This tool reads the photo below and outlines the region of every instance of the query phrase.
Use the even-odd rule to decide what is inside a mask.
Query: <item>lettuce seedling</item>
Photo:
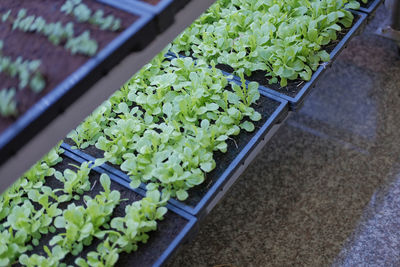
[[[280,86],[286,86],[289,80],[301,79],[307,81],[311,79],[312,74],[322,62],[326,62],[330,60],[329,54],[324,50],[324,46],[337,39],[337,32],[352,25],[353,19],[352,13],[344,8],[357,8],[359,2],[352,0],[325,0],[315,1],[311,0],[289,1],[261,1],[257,2],[250,0],[219,0],[209,10],[198,19],[173,42],[172,51],[205,60],[210,64],[213,62],[231,66],[237,75],[242,72],[250,77],[254,72],[261,71],[265,73],[265,77],[271,84],[280,81]]]
[[[2,89],[0,92],[0,115],[4,117],[15,116],[17,115],[17,103],[15,99],[14,99],[16,92],[14,88],[9,88],[11,89]]]
[[[4,23],[8,21],[12,22],[12,29],[14,30],[18,29],[24,32],[30,32],[45,36],[53,45],[59,45],[65,43],[64,47],[73,54],[79,54],[88,56],[92,56],[96,54],[98,47],[98,45],[96,41],[90,37],[90,31],[85,31],[78,36],[74,36],[74,25],[71,21],[64,25],[60,22],[48,22],[40,16],[32,15],[27,16],[27,9],[20,9],[15,18],[7,12],[2,16],[6,19],[1,21]],[[33,82],[34,86],[40,84],[37,77]]]
[[[251,132],[255,129],[251,121],[258,121],[262,116],[251,107],[259,99],[258,84],[254,83],[238,85],[229,82],[222,72],[213,66],[211,68],[203,61],[196,62],[189,58],[179,58],[168,61],[161,54],[148,64],[103,106],[100,114],[111,114],[108,118],[101,121],[97,120],[98,113],[93,114],[83,125],[70,135],[79,147],[85,147],[96,139],[95,146],[104,152],[104,158],[99,161],[103,162],[107,161],[119,165],[132,179],[131,186],[137,188],[142,182],[160,188],[165,193],[184,201],[188,196],[187,190],[205,181],[205,173],[211,172],[216,166],[213,156],[214,151],[226,152],[228,147],[226,142],[231,136],[239,134],[241,128]],[[92,132],[88,129],[92,123],[97,129]]]
[[[44,89],[46,85],[45,80],[39,69],[41,65],[41,60],[25,60],[21,57],[17,57],[14,61],[11,57],[4,56],[2,53],[4,42],[0,40],[0,73],[3,73],[9,76],[18,78],[19,82],[18,88],[22,89],[29,86],[33,92],[38,93]],[[8,108],[9,112],[4,112],[13,115],[12,113],[15,112],[16,114],[16,103],[11,100],[14,98],[15,93],[15,89],[3,89],[1,98],[2,102],[0,108]]]
[[[101,10],[97,10],[94,12],[85,4],[80,0],[66,0],[60,10],[65,14],[72,15],[76,18],[78,22],[88,22],[99,27],[100,29],[105,30],[118,31],[121,26],[121,20],[111,15],[104,17],[104,12]]]
[[[111,191],[110,188],[111,180],[106,174],[102,174],[100,180],[104,190],[104,192],[102,192],[93,199],[88,196],[83,197],[87,207],[81,206],[77,206],[73,203],[68,206],[67,210],[64,211],[62,216],[57,217],[54,223],[55,227],[62,229],[63,227],[65,229],[65,233],[58,234],[51,239],[50,246],[57,245],[70,252],[76,256],[81,252],[84,246],[90,245],[94,237],[100,238],[104,237],[106,231],[102,230],[103,227],[108,228],[107,224],[114,209],[119,204],[120,198],[120,194],[117,190]]]
[[[74,198],[76,200],[80,199],[79,195],[81,195],[85,192],[89,191],[91,185],[89,179],[89,175],[91,170],[90,166],[91,162],[84,162],[80,165],[82,166],[70,165],[77,168],[76,172],[70,169],[65,169],[63,174],[58,171],[54,173],[54,177],[64,184],[62,189],[55,190],[55,192],[62,191],[65,195],[60,196],[56,199],[60,202],[64,202],[69,201]]]

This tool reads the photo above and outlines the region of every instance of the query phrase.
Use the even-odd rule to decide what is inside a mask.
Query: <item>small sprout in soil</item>
[[[99,27],[103,30],[118,31],[121,27],[121,19],[116,18],[112,15],[104,16],[103,10],[97,10],[94,12],[86,5],[80,0],[66,0],[64,4],[61,8],[61,11],[68,15],[72,15],[76,18],[78,22],[88,22]]]
[[[88,56],[93,56],[97,52],[98,46],[97,42],[93,39],[90,38],[90,32],[85,30],[81,35],[74,37],[74,25],[71,21],[64,25],[60,22],[56,22],[48,23],[45,19],[40,16],[31,15],[27,16],[27,9],[22,9],[18,11],[16,18],[13,18],[7,11],[1,18],[5,18],[2,22],[8,21],[12,23],[12,29],[14,30],[18,29],[24,32],[36,33],[47,37],[50,42],[55,45],[60,45],[65,43],[65,48],[73,54],[80,54]]]
[[[19,81],[19,89],[22,89],[28,86],[36,93],[40,92],[44,89],[46,85],[45,80],[39,70],[41,64],[41,60],[25,60],[21,57],[19,57],[15,60],[13,60],[9,57],[3,55],[2,51],[4,44],[4,42],[0,40],[0,73],[3,73],[12,77],[17,77]]]
[[[0,115],[4,117],[16,116],[17,114],[17,104],[14,98],[17,91],[13,88],[9,89],[2,89],[0,92]]]

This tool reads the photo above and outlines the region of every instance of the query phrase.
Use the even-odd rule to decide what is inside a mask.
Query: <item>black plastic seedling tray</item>
[[[175,14],[189,2],[189,0],[161,0],[156,4],[151,4],[143,0],[123,0],[136,8],[145,12],[151,14],[155,15],[156,20],[156,24],[159,31],[164,31],[168,26],[174,22]]]
[[[383,1],[384,0],[369,0],[367,4],[360,3],[361,7],[360,7],[359,11],[366,13],[370,15],[373,15],[379,6]]]
[[[170,204],[167,205],[168,211],[163,221],[158,222],[158,226],[157,231],[150,232],[148,233],[150,237],[146,244],[140,243],[137,251],[130,254],[121,254],[117,266],[136,266],[140,267],[145,266],[162,266],[175,254],[179,247],[191,238],[197,231],[197,219],[193,216],[177,208]],[[101,167],[97,167],[92,170],[99,174],[104,173],[108,174],[112,180],[112,189],[121,191],[121,193],[126,189],[140,198],[145,196],[145,191],[141,189],[131,189],[128,182],[114,175]],[[68,150],[65,150],[63,157],[71,160],[79,165],[87,160]],[[174,233],[173,238],[169,239],[165,237],[171,232]]]
[[[157,36],[156,28],[153,22],[153,14],[140,13],[132,7],[124,6],[114,1],[113,7],[125,11],[137,17],[135,21],[95,55],[74,71],[74,72],[53,88],[0,134],[0,167],[4,166],[7,161],[18,151],[26,145],[40,133],[48,124],[59,116],[84,94],[99,80],[104,76],[128,54],[135,50],[139,50],[145,46]],[[1,181],[1,190],[5,189],[6,185],[11,184],[11,182]],[[12,177],[8,179],[17,178],[18,177]]]
[[[208,174],[204,183],[195,187],[189,191],[189,197],[184,203],[174,199],[170,199],[170,203],[183,210],[201,219],[210,212],[220,198],[225,194],[227,190],[239,176],[238,170],[243,171],[243,167],[249,163],[249,159],[255,158],[253,154],[258,144],[271,137],[268,135],[275,126],[280,124],[287,117],[289,109],[287,101],[262,91],[262,95],[259,101],[259,108],[255,108],[263,115],[263,119],[256,126],[256,130],[252,133],[241,132],[234,141],[230,141],[228,152],[224,154],[217,152],[213,155],[217,166],[212,172]],[[123,180],[129,183],[131,178],[120,170],[107,164],[103,164],[102,168]],[[70,145],[65,143],[61,146],[65,149],[72,151],[89,161],[95,161],[96,155],[90,155],[87,153],[96,154],[92,151],[88,150],[83,151],[79,150],[72,150]],[[145,189],[145,185],[143,183],[140,188]]]
[[[264,85],[260,85],[260,90],[267,92],[280,98],[284,99],[288,101],[290,106],[290,109],[294,111],[298,110],[302,105],[306,97],[316,86],[318,80],[328,67],[330,67],[336,58],[340,53],[347,45],[351,38],[358,34],[362,29],[367,17],[367,15],[363,13],[355,11],[352,11],[355,16],[357,20],[354,24],[340,41],[333,49],[330,53],[330,61],[318,67],[318,68],[313,74],[310,81],[306,82],[301,82],[296,86],[296,90],[290,91],[284,88],[276,90]],[[234,79],[240,81],[240,77],[234,76]]]

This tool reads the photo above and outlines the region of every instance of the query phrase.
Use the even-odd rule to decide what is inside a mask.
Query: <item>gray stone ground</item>
[[[171,262],[169,266],[212,266],[225,264],[229,266],[323,266],[327,265],[346,266],[400,266],[400,61],[395,44],[374,35],[373,32],[386,16],[382,6],[363,34],[352,40],[348,47],[340,56],[331,69],[327,71],[316,89],[299,112],[289,119],[271,140],[228,193],[226,198],[214,209],[201,226],[200,232],[192,242],[185,245],[180,252]]]

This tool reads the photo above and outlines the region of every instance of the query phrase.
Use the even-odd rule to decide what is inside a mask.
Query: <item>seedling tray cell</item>
[[[35,53],[35,59],[41,59],[46,69],[43,75],[49,74],[46,88],[32,101],[33,96],[28,95],[21,111],[21,115],[15,120],[0,118],[0,173],[18,172],[13,168],[9,167],[16,159],[12,157],[19,151],[31,144],[36,144],[35,137],[41,136],[43,129],[57,118],[60,119],[65,111],[82,96],[91,90],[93,85],[102,78],[122,60],[127,55],[134,51],[138,51],[158,35],[155,26],[152,22],[153,14],[140,13],[133,8],[124,6],[124,10],[120,10],[121,5],[116,3],[111,6],[102,4],[98,1],[84,1],[106,10],[112,10],[114,15],[130,18],[129,23],[125,22],[126,26],[122,32],[104,34],[91,28],[91,37],[97,40],[99,44],[98,52],[92,57],[73,56],[65,52],[62,46],[52,46],[46,38],[30,33],[19,32],[18,30],[8,33],[6,28],[0,26],[0,39],[4,39],[4,55],[14,58],[20,55],[27,58]],[[40,7],[34,6],[34,2],[26,1],[14,2],[8,1],[3,3],[0,9],[2,13],[11,8],[16,11],[20,8],[32,5],[32,9],[36,15],[47,14],[49,21],[56,19],[52,13],[59,12],[59,5],[64,1],[44,1]],[[48,147],[37,145],[34,150],[39,151],[43,149],[42,153],[37,152],[37,158],[27,158],[23,156],[22,167],[19,174],[7,175],[10,181],[2,180],[0,190],[2,191],[28,167],[33,163],[63,136],[51,136]],[[68,19],[74,22],[76,27],[85,27],[76,22],[72,16],[65,15],[59,20],[64,22]],[[17,51],[13,46],[13,41],[18,40],[24,47],[23,51]],[[10,86],[2,75],[2,86]],[[69,123],[75,119],[67,118]],[[50,59],[50,50],[52,50],[52,59]],[[51,60],[54,64],[46,63]],[[23,90],[30,91],[28,87]],[[54,10],[49,13],[48,10]]]
[[[294,111],[299,109],[302,105],[305,99],[316,86],[317,81],[325,71],[329,68],[340,53],[347,45],[351,38],[357,34],[361,31],[368,15],[360,12],[352,11],[355,16],[355,22],[353,25],[342,38],[334,47],[330,53],[330,61],[318,67],[318,68],[313,74],[310,81],[306,82],[300,81],[288,81],[289,85],[281,89],[278,83],[275,88],[270,87],[267,80],[263,85],[260,81],[260,90],[267,92],[280,98],[284,99],[288,101],[290,106],[290,109]],[[234,79],[240,81],[240,78],[236,76]]]
[[[184,203],[174,199],[170,199],[170,203],[200,219],[210,212],[212,208],[216,203],[212,201],[217,197],[221,197],[220,191],[225,195],[227,184],[231,185],[239,177],[238,171],[243,166],[248,164],[250,159],[254,157],[253,153],[257,145],[264,140],[270,138],[269,134],[275,125],[279,125],[285,119],[288,114],[288,104],[286,100],[283,100],[266,92],[262,92],[262,96],[254,108],[262,114],[262,120],[255,124],[256,129],[253,133],[242,132],[232,140],[228,140],[228,153],[221,153],[217,152],[213,155],[216,162],[216,168],[206,176],[204,183],[193,188],[189,192],[189,197]],[[63,148],[74,152],[87,160],[92,161],[102,157],[102,152],[94,147],[90,147],[84,150],[72,150],[70,144],[64,143]],[[121,171],[118,166],[112,166],[104,163],[101,167],[121,179],[129,183],[130,179],[128,175]],[[143,183],[140,188],[145,189],[145,185]],[[68,140],[66,141],[71,144]]]
[[[169,204],[167,205],[168,211],[163,220],[157,223],[157,230],[148,233],[150,237],[146,244],[140,243],[138,250],[130,254],[122,253],[116,266],[161,266],[165,264],[183,243],[189,239],[196,232],[197,222],[196,218],[184,212]],[[125,198],[129,198],[129,200],[121,203],[129,204],[135,200],[139,200],[145,195],[145,191],[138,189],[131,189],[129,185],[126,181],[122,180],[110,173],[100,167],[95,167],[92,172],[93,180],[99,178],[99,174],[104,173],[108,174],[112,181],[111,190],[117,190],[121,192],[121,199]],[[65,158],[61,167],[65,169],[67,163],[72,163],[78,165],[87,160],[67,150],[64,153]],[[95,196],[100,187],[98,182],[91,191],[90,194]],[[88,252],[96,248],[95,244],[84,248],[83,255]],[[115,212],[119,216],[123,216],[125,207],[121,207]],[[58,170],[62,171],[59,166]]]
[[[359,11],[369,14],[370,16],[374,16],[373,15],[379,6],[383,1],[384,0],[369,0],[367,4],[361,3],[360,2],[361,7],[360,7]]]

